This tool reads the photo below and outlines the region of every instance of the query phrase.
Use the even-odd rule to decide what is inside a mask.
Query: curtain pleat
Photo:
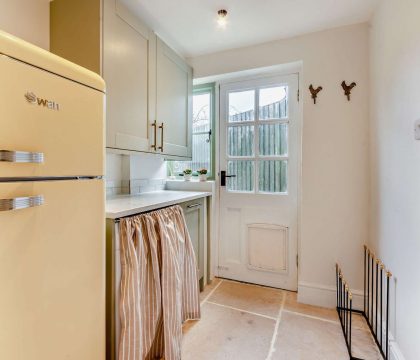
[[[120,223],[121,259],[120,309],[121,331],[119,349],[119,360],[152,360],[156,359],[175,360],[181,360],[182,323],[187,320],[200,318],[200,311],[197,264],[191,240],[187,229],[183,212],[179,205],[168,208],[124,219]]]

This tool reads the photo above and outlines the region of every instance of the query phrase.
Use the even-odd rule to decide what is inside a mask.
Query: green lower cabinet
[[[187,226],[193,245],[198,265],[199,275],[200,291],[202,291],[204,287],[204,271],[205,261],[204,257],[205,235],[206,228],[205,223],[205,210],[205,198],[194,200],[180,204],[183,209],[186,221]]]

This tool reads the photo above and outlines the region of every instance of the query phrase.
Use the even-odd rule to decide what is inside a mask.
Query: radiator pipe
[[[390,285],[390,279],[392,276],[391,272],[389,271],[388,270],[386,274],[387,280],[387,292],[386,311],[386,353],[385,360],[388,360],[389,350],[389,305]]]
[[[383,275],[384,265],[385,264],[381,263],[380,270],[380,277],[381,281],[380,286],[380,291],[381,295],[380,300],[380,342],[381,350],[383,350],[383,330],[382,326],[383,322]]]
[[[348,286],[346,282],[345,287],[345,295],[344,293],[345,299],[344,303],[345,309],[346,309],[344,313],[344,317],[345,321],[344,320],[344,325],[347,341],[348,343],[348,333],[347,329],[348,325],[348,310],[347,312],[348,304]]]
[[[366,314],[366,265],[367,251],[367,247],[368,246],[364,245],[364,311]]]
[[[373,313],[373,306],[374,298],[373,300],[374,290],[374,261],[375,255],[376,254],[372,253],[371,262],[371,319],[370,323],[372,326],[373,328],[373,320],[374,322]]]
[[[366,311],[367,318],[369,321],[370,307],[370,255],[371,253],[369,249],[367,251],[368,255],[367,264],[367,313]]]
[[[378,327],[378,272],[380,260],[378,258],[376,261],[376,280],[375,284],[376,290],[375,295],[376,293],[375,302],[375,334],[377,339]]]
[[[350,292],[349,296],[350,300],[350,308],[349,306],[350,314],[350,318],[349,335],[349,345],[350,351],[351,353],[352,337],[352,302],[353,296],[351,292]]]
[[[338,308],[339,306],[339,301],[338,297],[339,289],[339,279],[338,281],[339,273],[339,266],[337,262],[336,264],[336,303]]]
[[[347,335],[347,342],[350,343],[350,332],[349,330],[351,326],[350,322],[351,318],[350,313],[349,302],[350,292],[348,287],[347,289],[347,298],[346,309],[347,309],[346,313],[347,321],[347,327],[346,331]]]
[[[339,293],[340,299],[340,309],[339,316],[340,314],[340,319],[342,319],[342,315],[343,299],[343,277],[341,272],[339,276],[340,282],[340,295]]]

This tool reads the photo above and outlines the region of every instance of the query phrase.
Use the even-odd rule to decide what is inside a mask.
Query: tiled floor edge
[[[277,319],[277,318],[262,314],[234,307],[227,305],[222,304],[215,302],[214,302],[207,300],[206,303],[226,308],[237,311],[253,315],[265,318],[276,321]]]
[[[218,288],[223,282],[223,279],[220,279],[220,281],[211,291],[201,302],[200,304],[201,306],[207,302],[208,300]]]
[[[281,305],[277,318],[276,323],[271,341],[270,346],[269,352],[267,356],[266,360],[271,360],[273,355],[275,351],[275,344],[278,333],[280,323],[286,300],[286,296],[283,296],[282,302]]]

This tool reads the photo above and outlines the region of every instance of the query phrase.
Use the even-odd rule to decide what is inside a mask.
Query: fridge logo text
[[[29,103],[44,107],[45,107],[52,110],[59,111],[60,109],[59,104],[53,101],[37,97],[33,92],[27,92],[24,96],[25,96],[25,98]]]

